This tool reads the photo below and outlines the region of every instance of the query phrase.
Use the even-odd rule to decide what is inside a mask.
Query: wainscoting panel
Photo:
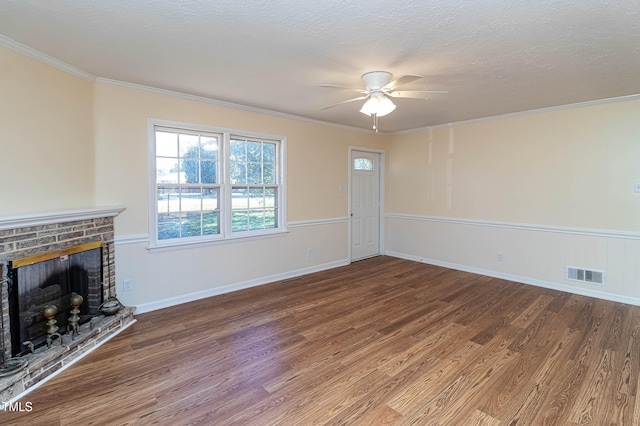
[[[315,221],[288,223],[288,233],[258,239],[249,239],[187,248],[183,247],[168,250],[148,251],[148,238],[140,235],[116,237],[116,278],[119,298],[125,305],[137,307],[136,313],[141,313],[220,294],[348,264],[348,218],[337,218]],[[126,280],[128,291],[123,285]]]
[[[579,229],[508,223],[487,222],[435,217],[388,214],[386,218],[386,254],[390,255],[540,286],[636,305],[640,305],[640,234],[631,232]],[[591,270],[604,271],[604,285],[567,279],[566,266]]]

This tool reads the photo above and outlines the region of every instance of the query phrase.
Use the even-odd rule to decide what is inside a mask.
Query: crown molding
[[[239,110],[273,116],[316,124],[355,131],[371,133],[371,130],[337,124],[281,112],[258,108],[226,101],[164,89],[100,77],[96,77],[95,83],[135,90],[137,90],[198,102],[216,105]]]
[[[0,45],[2,45],[41,62],[78,77],[95,83],[96,77],[78,68],[72,66],[32,48],[22,44],[12,39],[0,34]]]
[[[406,134],[440,128],[447,128],[485,122],[519,117],[538,114],[548,112],[568,110],[585,107],[601,105],[612,103],[631,101],[640,99],[640,94],[635,94],[623,96],[582,102],[542,108],[499,115],[479,118],[455,122],[446,123],[401,131],[396,132],[392,134]]]

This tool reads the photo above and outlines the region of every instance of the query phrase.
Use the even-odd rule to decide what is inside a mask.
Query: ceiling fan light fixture
[[[378,110],[376,114],[379,118],[380,117],[384,116],[390,113],[396,109],[396,105],[389,98],[385,96],[383,96],[379,101],[378,106]]]
[[[362,107],[360,111],[362,113],[369,116],[374,115],[374,114],[379,117],[385,116],[395,110],[396,106],[389,98],[383,95],[374,96],[373,94],[365,103]]]
[[[378,104],[378,100],[375,98],[371,97],[365,102],[360,110],[360,112],[366,115],[370,116],[376,113]]]

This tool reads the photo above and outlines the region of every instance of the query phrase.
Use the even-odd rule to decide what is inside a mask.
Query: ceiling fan
[[[361,100],[366,100],[359,112],[374,117],[374,121],[373,130],[378,130],[377,122],[378,118],[386,115],[395,110],[396,106],[390,98],[402,98],[427,99],[427,94],[433,93],[446,94],[446,91],[419,90],[403,91],[395,90],[401,86],[422,78],[422,76],[410,74],[404,75],[392,81],[392,74],[385,71],[373,71],[363,74],[361,77],[365,85],[365,89],[360,89],[331,84],[320,84],[319,87],[325,87],[352,90],[363,95],[321,108],[322,110],[334,107],[343,104]]]

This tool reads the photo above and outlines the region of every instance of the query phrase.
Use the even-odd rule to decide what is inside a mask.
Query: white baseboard
[[[555,282],[546,281],[518,275],[509,274],[497,271],[485,269],[427,258],[390,251],[384,253],[389,256],[410,260],[462,271],[493,277],[530,285],[591,297],[638,306],[640,306],[640,298],[631,297],[595,290],[586,289]]]
[[[153,311],[210,297],[261,285],[292,278],[312,273],[347,265],[351,262],[348,258],[341,260],[287,272],[238,283],[213,288],[201,291],[178,296],[152,302],[136,305],[135,315]]]

